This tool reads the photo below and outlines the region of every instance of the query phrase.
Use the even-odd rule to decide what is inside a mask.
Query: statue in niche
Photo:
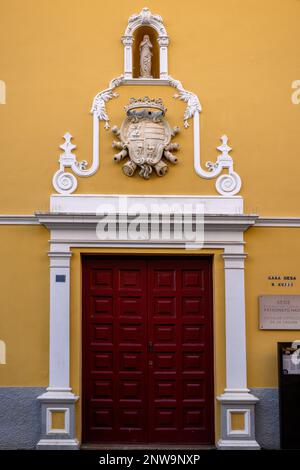
[[[153,46],[148,35],[144,35],[142,42],[141,42],[139,47],[140,53],[140,77],[145,78],[152,78],[151,71],[152,54],[151,49]]]

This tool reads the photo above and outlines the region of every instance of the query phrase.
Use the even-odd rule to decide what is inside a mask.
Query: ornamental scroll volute
[[[125,158],[129,158],[123,166],[123,172],[128,176],[133,176],[136,170],[142,178],[148,180],[154,169],[158,176],[164,176],[168,170],[168,166],[165,160],[174,164],[178,164],[178,159],[170,152],[179,150],[179,144],[175,143],[171,143],[171,139],[180,131],[178,127],[171,128],[165,116],[166,110],[161,99],[151,99],[147,97],[137,99],[131,98],[129,104],[125,106],[126,116],[122,124],[120,129],[116,126],[112,127],[112,132],[120,140],[112,142],[113,147],[121,151],[114,156],[114,162],[119,162]]]

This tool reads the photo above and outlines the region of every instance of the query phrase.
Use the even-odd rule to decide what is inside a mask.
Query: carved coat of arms
[[[122,150],[114,156],[114,161],[119,162],[126,157],[130,157],[123,166],[124,173],[128,176],[132,176],[137,169],[141,177],[148,180],[154,168],[157,176],[164,176],[168,170],[168,165],[163,159],[175,164],[179,161],[171,152],[179,149],[178,143],[171,143],[171,139],[179,132],[179,127],[171,128],[165,117],[166,110],[161,99],[150,99],[149,97],[139,98],[140,99],[131,98],[129,104],[125,108],[127,116],[123,122],[120,129],[116,126],[112,127],[112,131],[119,141],[113,141],[113,147]]]

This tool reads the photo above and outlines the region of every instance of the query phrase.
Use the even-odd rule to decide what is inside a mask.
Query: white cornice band
[[[35,215],[15,215],[10,214],[6,215],[0,215],[0,225],[39,225],[40,223],[37,216]]]
[[[250,219],[254,217],[254,223],[250,225],[257,227],[270,228],[300,228],[300,217],[267,217],[253,216],[249,215]],[[55,214],[51,213],[37,213],[32,215],[14,214],[0,214],[0,225],[41,225],[41,219],[43,219]],[[205,214],[205,222],[209,224],[216,222],[226,224],[234,223],[237,224],[239,220],[245,220],[246,215],[241,219],[240,214],[233,214],[229,216],[227,215]],[[74,220],[74,216],[78,216],[83,224],[86,224],[92,222],[96,219],[96,214],[76,213],[62,214],[56,213],[55,216],[56,220],[65,221],[67,224],[70,219]]]

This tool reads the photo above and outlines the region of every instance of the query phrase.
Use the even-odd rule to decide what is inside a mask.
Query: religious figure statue
[[[140,53],[140,76],[144,78],[152,78],[151,71],[151,63],[152,59],[151,58],[153,54],[152,55],[151,48],[153,47],[149,37],[148,35],[144,35],[142,42],[141,42],[139,47]]]

